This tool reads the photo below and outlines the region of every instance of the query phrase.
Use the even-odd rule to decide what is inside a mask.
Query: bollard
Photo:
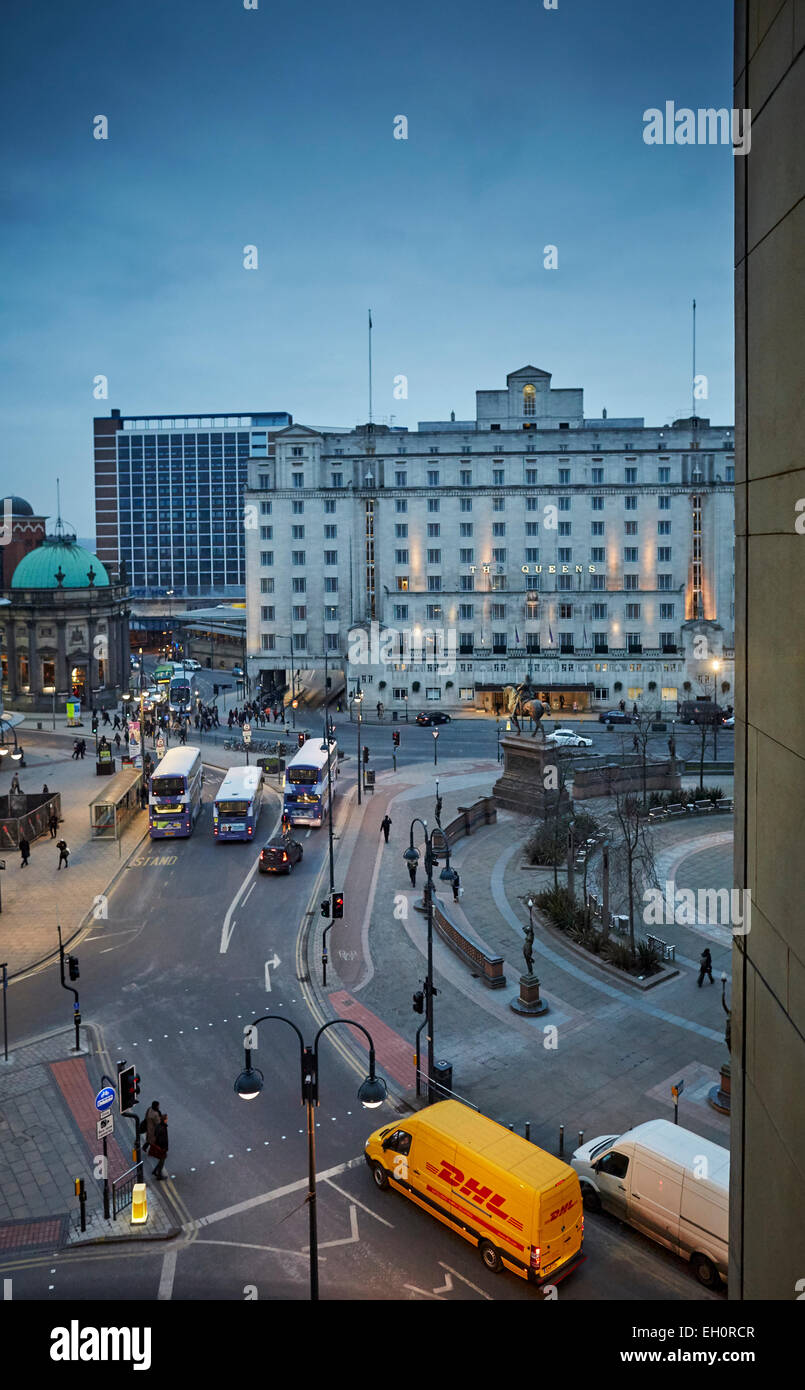
[[[147,1191],[145,1182],[133,1184],[132,1195],[132,1203],[131,1224],[137,1224],[146,1223],[148,1214],[147,1209]]]
[[[530,1142],[530,1122],[525,1122],[525,1139]]]
[[[75,1178],[74,1185],[75,1195],[79,1198],[80,1208],[80,1228],[81,1232],[86,1232],[86,1203],[87,1199],[86,1195],[84,1178]]]
[[[560,1125],[559,1130],[559,1155],[561,1158],[564,1154],[564,1125]]]
[[[508,1127],[510,1131],[513,1131],[514,1129],[514,1124],[512,1123],[510,1123]]]
[[[579,1131],[578,1138],[578,1147],[581,1147],[583,1144],[584,1135],[584,1131]]]

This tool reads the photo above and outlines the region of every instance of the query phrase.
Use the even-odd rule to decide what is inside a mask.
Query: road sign
[[[162,759],[164,755],[165,751],[165,746],[164,741],[161,737],[157,740],[156,749],[159,758]]]
[[[676,1101],[684,1089],[685,1082],[683,1078],[675,1084],[671,1086],[672,1095]]]
[[[106,1110],[96,1122],[96,1133],[97,1139],[101,1140],[114,1134],[114,1113],[110,1110]]]
[[[113,1087],[107,1086],[101,1089],[96,1095],[95,1100],[95,1106],[97,1110],[102,1112],[107,1110],[114,1104],[116,1097],[116,1093]]]
[[[248,747],[250,745],[252,736],[252,730],[249,723],[245,723],[242,728],[242,735],[244,744]]]

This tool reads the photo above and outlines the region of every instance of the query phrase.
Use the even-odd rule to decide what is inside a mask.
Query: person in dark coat
[[[705,977],[709,977],[710,983],[714,983],[712,972],[712,960],[709,948],[705,948],[701,954],[700,959],[700,969],[697,984],[700,988]]]
[[[392,823],[391,818],[386,814],[381,822],[381,830],[384,836],[384,840],[386,844],[388,843],[390,830]]]
[[[51,838],[55,839],[57,834],[59,821],[55,809],[51,811],[48,823]]]
[[[416,887],[416,873],[417,865],[407,860],[407,866],[412,887]]]
[[[453,902],[458,903],[459,899],[460,885],[460,878],[458,871],[454,870],[452,883],[453,897]]]
[[[65,867],[69,867],[69,857],[70,851],[64,839],[62,839],[57,842],[57,847],[59,851],[59,856],[58,869],[60,872],[63,863]]]
[[[153,1171],[153,1175],[160,1180],[164,1179],[163,1168],[164,1162],[167,1156],[169,1146],[167,1122],[169,1116],[165,1113],[160,1116],[155,1128],[154,1138],[149,1147],[149,1154],[157,1159],[157,1164]]]
[[[154,1099],[146,1112],[144,1122],[146,1137],[146,1147],[149,1148],[151,1143],[155,1142],[156,1132],[157,1125],[162,1117],[159,1101]]]
[[[18,842],[18,846],[21,856],[21,868],[27,867],[30,856],[30,843],[25,837],[21,837]]]

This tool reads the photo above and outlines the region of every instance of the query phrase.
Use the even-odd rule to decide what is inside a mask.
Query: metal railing
[[[111,1187],[112,1191],[112,1214],[114,1218],[133,1203],[133,1186],[138,1180],[137,1176],[140,1165],[135,1165],[112,1181]]]

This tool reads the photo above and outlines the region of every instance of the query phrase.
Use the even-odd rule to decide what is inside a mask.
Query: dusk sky
[[[54,516],[56,474],[62,477],[63,513],[83,537],[94,535],[92,417],[118,407],[124,415],[288,409],[301,424],[350,427],[367,417],[367,308],[374,314],[374,418],[415,428],[418,420],[475,417],[475,390],[503,387],[506,373],[529,363],[553,373],[554,387],[584,387],[586,414],[641,415],[653,425],[690,413],[691,299],[698,303],[698,370],[709,378],[709,397],[698,409],[718,424],[733,422],[733,153],[728,146],[648,146],[643,141],[643,111],[653,106],[732,107],[732,5],[719,0],[561,0],[555,12],[538,1],[323,5],[243,7],[243,0],[37,1],[11,8],[5,20],[2,104],[5,131],[3,381],[5,455],[0,485]],[[108,400],[94,400],[92,382],[98,373],[109,377]],[[559,270],[543,269],[543,246],[558,246]],[[93,139],[93,117],[108,116],[109,139]],[[259,270],[243,269],[245,245],[258,247]],[[396,374],[408,376],[408,400],[391,396]],[[397,115],[408,117],[408,140],[392,138]]]

